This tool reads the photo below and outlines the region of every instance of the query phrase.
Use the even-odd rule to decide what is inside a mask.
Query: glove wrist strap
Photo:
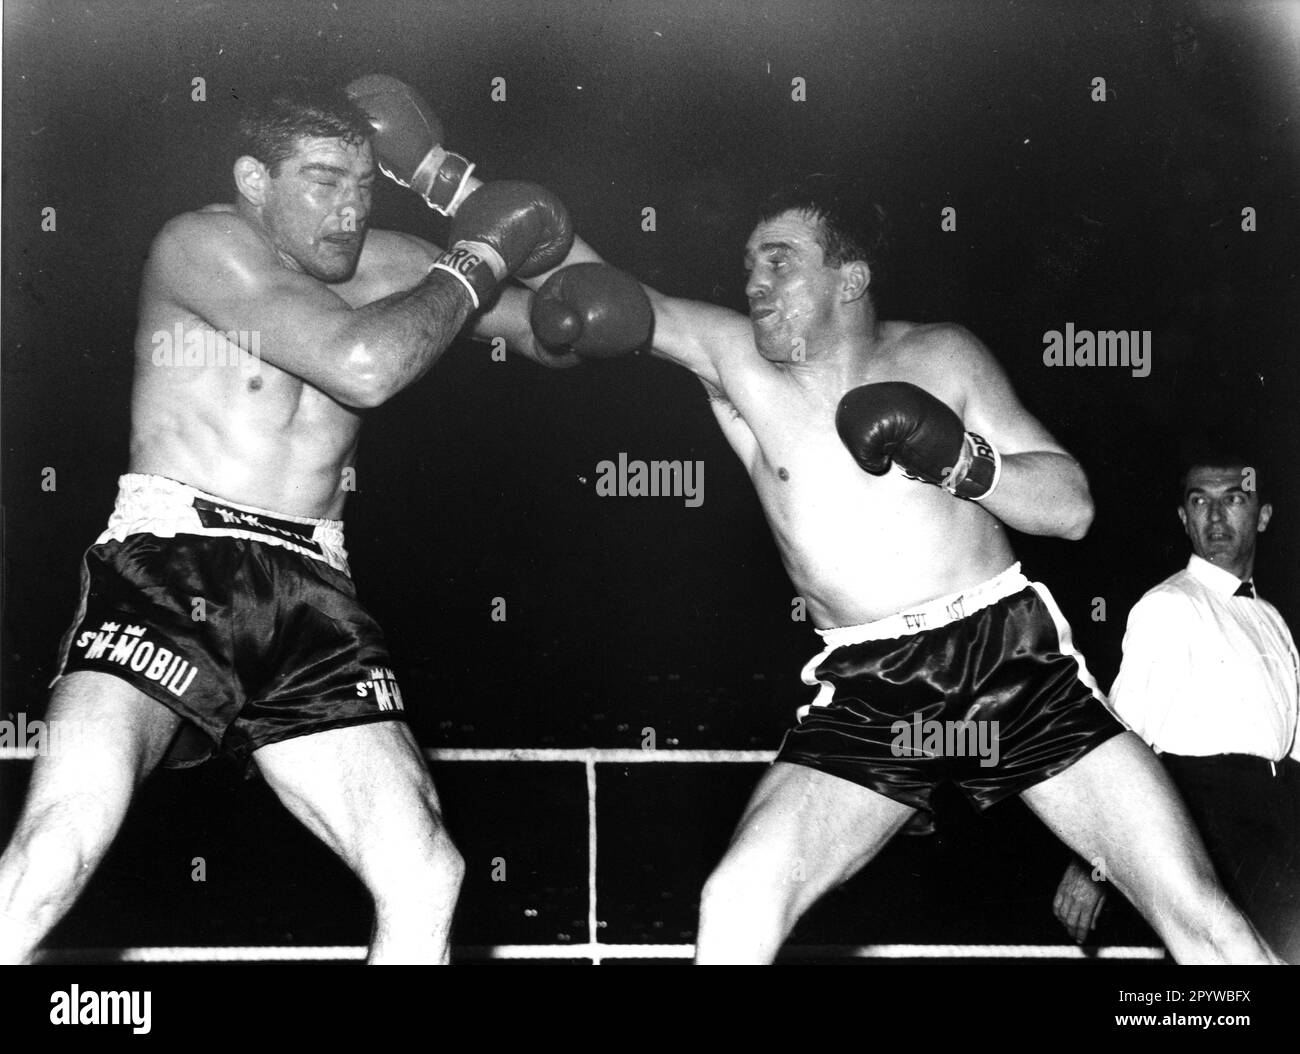
[[[434,264],[432,269],[440,270],[450,274],[460,281],[469,292],[476,311],[508,272],[506,263],[497,251],[487,243],[461,240],[443,253]]]
[[[1002,459],[1000,453],[986,440],[975,432],[966,431],[962,453],[958,463],[944,480],[942,486],[957,497],[979,501],[986,500],[993,492],[1000,480]]]
[[[474,163],[468,163],[459,179],[459,184],[446,207],[445,215],[453,218],[461,204],[483,183],[479,180],[471,177],[476,167]]]
[[[460,155],[449,152],[436,144],[425,156],[416,168],[409,181],[400,178],[381,160],[379,164],[381,171],[400,185],[419,194],[430,208],[445,216],[454,216],[456,209],[469,193],[468,182],[475,166]]]

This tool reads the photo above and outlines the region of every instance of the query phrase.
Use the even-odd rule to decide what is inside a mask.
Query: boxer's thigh
[[[87,850],[104,850],[118,828],[137,786],[161,760],[182,722],[179,716],[121,678],[105,673],[82,671],[66,675],[55,684],[45,718],[46,744],[37,755],[19,827],[23,828],[51,823],[74,835]]]
[[[761,889],[779,895],[800,910],[860,870],[916,810],[911,806],[895,801],[868,788],[811,767],[778,761],[769,769],[752,794],[721,864],[710,882]]]
[[[1062,841],[1094,865],[1103,867],[1108,878],[1140,905],[1159,909],[1161,900],[1183,902],[1206,892],[1214,883],[1213,870],[1200,837],[1173,784],[1153,753],[1136,735],[1127,732],[1109,739],[1064,771],[1022,792],[1022,798]]]
[[[371,888],[414,867],[433,862],[451,847],[443,827],[440,802],[424,760],[406,723],[392,720],[339,727],[266,745],[253,752],[253,761],[291,813],[347,863]]]

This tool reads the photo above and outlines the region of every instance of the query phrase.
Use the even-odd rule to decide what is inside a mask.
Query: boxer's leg
[[[182,721],[177,715],[116,676],[82,670],[62,677],[54,688],[46,719],[48,728],[58,728],[57,738],[51,738],[51,751],[36,759],[25,804],[12,838],[0,861],[0,963],[28,962],[43,936],[66,914],[91,877],[119,829],[136,788],[160,760]]]
[[[376,963],[447,963],[450,925],[465,865],[443,826],[439,802],[428,770],[406,723],[396,720],[348,726],[302,736],[258,748],[252,755],[269,784],[294,815],[352,868],[373,896],[376,914],[369,962]]]
[[[778,762],[769,769],[754,792],[723,859],[707,881],[702,894],[696,961],[701,964],[771,962],[800,916],[826,892],[851,877],[867,863],[916,810],[859,785],[802,765]]]
[[[1058,775],[1028,789],[1021,795],[1030,807],[1068,845],[1087,861],[1101,860],[1107,877],[1145,916],[1179,963],[1261,963],[1277,961],[1218,883],[1204,846],[1173,786],[1154,754],[1134,734],[1126,733],[1110,739]]]

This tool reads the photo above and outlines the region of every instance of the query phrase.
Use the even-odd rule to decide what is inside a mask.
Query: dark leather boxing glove
[[[470,191],[468,184],[474,165],[461,156],[443,149],[444,130],[441,122],[421,95],[396,78],[376,74],[359,77],[344,88],[349,97],[368,114],[374,133],[371,140],[377,163],[384,174],[399,184],[419,193],[430,207],[447,216],[454,215],[460,202]]]
[[[883,475],[895,461],[911,477],[940,486],[959,497],[980,500],[989,496],[1000,478],[1001,457],[983,437],[965,430],[961,420],[945,403],[918,386],[903,382],[884,382],[856,387],[843,397],[837,409],[836,428],[841,439],[862,468],[873,475]]]
[[[568,253],[573,241],[573,228],[563,204],[550,192],[537,184],[509,181],[486,183],[462,203],[451,227],[451,246],[433,266],[452,274],[466,285],[477,309],[507,275],[533,276],[559,265]]]
[[[619,356],[643,346],[649,339],[654,317],[650,302],[640,283],[627,273],[603,263],[586,262],[568,266],[550,276],[534,297],[530,314],[533,333],[548,350],[571,350],[582,356],[595,358]]]

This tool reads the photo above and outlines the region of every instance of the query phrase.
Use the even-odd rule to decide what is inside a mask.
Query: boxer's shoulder
[[[230,205],[214,204],[178,214],[166,222],[157,235],[156,242],[167,241],[200,241],[216,237],[253,235],[254,231],[250,223]]]
[[[355,273],[347,282],[330,285],[336,294],[355,307],[410,288],[423,279],[442,251],[437,246],[415,236],[395,231],[373,229],[368,231]]]
[[[201,274],[234,264],[246,265],[256,259],[273,260],[273,253],[249,222],[230,207],[210,206],[179,214],[166,222],[155,238],[150,250],[150,260],[156,272],[174,279]]]
[[[875,357],[891,380],[907,380],[929,390],[958,408],[971,387],[1000,384],[1001,370],[987,347],[967,328],[955,323],[891,323],[884,324],[895,328],[881,332]]]
[[[174,303],[192,305],[203,290],[213,288],[222,260],[236,254],[235,245],[253,236],[237,229],[247,224],[231,209],[209,206],[174,216],[163,225],[151,244],[143,276],[141,299],[148,304]]]
[[[880,343],[901,356],[939,360],[955,366],[963,360],[974,361],[988,355],[987,349],[971,331],[962,325],[951,322],[924,323],[902,322],[888,322],[882,324]]]

